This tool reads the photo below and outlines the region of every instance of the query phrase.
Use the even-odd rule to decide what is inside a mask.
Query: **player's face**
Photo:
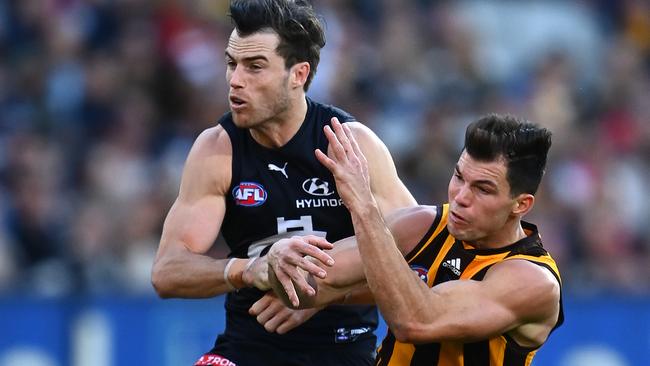
[[[235,29],[231,35],[225,52],[227,65],[226,78],[229,85],[229,102],[234,122],[238,127],[247,128],[257,127],[267,121],[280,118],[289,106],[289,90],[288,79],[289,73],[285,66],[285,60],[275,52],[280,38],[275,32],[259,32],[242,38]]]
[[[500,159],[493,162],[483,162],[475,160],[464,151],[460,157],[448,187],[448,196],[450,207],[447,227],[450,233],[456,238],[474,244],[482,245],[491,244],[504,244],[503,240],[508,240],[508,233],[505,229],[508,220],[513,220],[512,211],[517,199],[510,197],[510,187],[506,179],[507,169],[504,161]]]

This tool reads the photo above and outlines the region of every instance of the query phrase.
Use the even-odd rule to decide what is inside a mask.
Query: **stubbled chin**
[[[450,234],[455,238],[459,240],[466,240],[466,234],[467,233],[462,230],[457,229],[452,223],[447,223],[447,228]]]

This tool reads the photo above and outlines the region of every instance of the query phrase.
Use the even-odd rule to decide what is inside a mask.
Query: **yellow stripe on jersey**
[[[467,266],[459,278],[463,279],[470,279],[480,271],[486,267],[492,265],[501,261],[506,257],[508,253],[502,253],[489,256],[476,256],[472,262]]]
[[[412,255],[411,259],[409,263],[420,254],[423,250],[427,248],[431,243],[440,233],[446,226],[447,222],[447,217],[449,209],[449,205],[445,203],[442,207],[442,217],[433,233],[428,237],[426,244],[422,246],[418,252]]]
[[[518,259],[522,259],[533,262],[543,263],[549,266],[560,281],[561,285],[561,278],[559,270],[556,263],[553,258],[548,255],[538,257],[521,254],[517,255],[514,255],[507,258],[504,260]]]
[[[506,345],[507,342],[503,336],[499,336],[489,340],[490,362],[489,366],[500,366],[503,364],[503,360],[505,355]]]
[[[441,268],[441,264],[443,260],[449,251],[453,246],[455,242],[455,238],[448,236],[445,241],[439,253],[432,264],[429,268],[427,278],[428,276],[427,285],[430,287],[432,287],[437,274],[438,269]]]
[[[415,346],[412,344],[403,343],[396,341],[395,344],[392,355],[389,361],[388,366],[393,366],[408,365],[410,364],[415,351]]]

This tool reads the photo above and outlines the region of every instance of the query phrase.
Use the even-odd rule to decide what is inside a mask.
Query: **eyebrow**
[[[497,189],[497,185],[492,181],[483,179],[484,180],[477,180],[472,182],[472,184],[477,185],[487,185],[495,189]],[[463,174],[460,171],[459,166],[460,165],[456,164],[455,169],[456,173],[457,173],[461,175]]]
[[[260,55],[253,55],[255,56],[251,56],[243,58],[242,61],[249,62],[260,60],[268,61],[268,59],[266,56]],[[227,51],[225,51],[226,58],[227,57],[231,59],[234,60],[236,59]]]

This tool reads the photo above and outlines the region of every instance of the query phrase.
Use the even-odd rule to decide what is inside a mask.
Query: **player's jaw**
[[[229,95],[229,103],[235,125],[241,128],[253,128],[275,119],[281,119],[288,108],[290,103],[286,86],[283,85],[267,92],[256,93],[256,95],[245,94],[240,92],[231,91]]]

